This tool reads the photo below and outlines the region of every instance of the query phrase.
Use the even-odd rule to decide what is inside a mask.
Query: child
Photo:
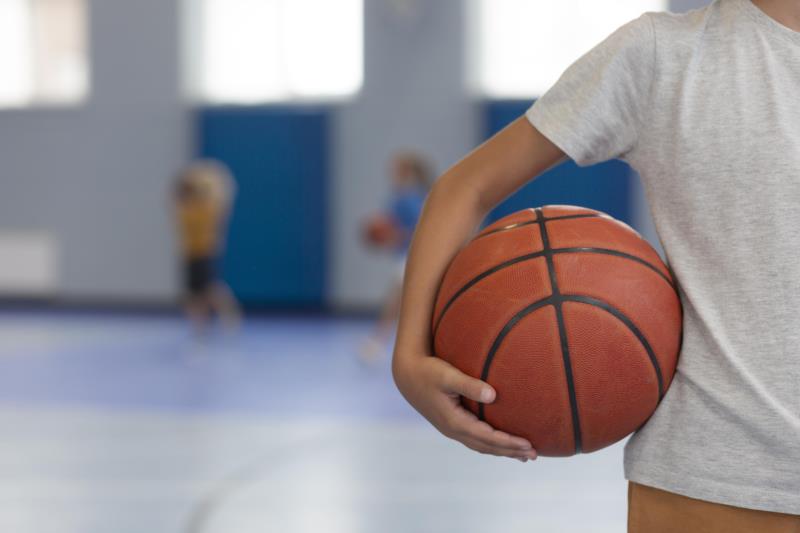
[[[175,198],[179,232],[183,250],[186,294],[185,299],[185,309],[197,333],[202,334],[207,330],[212,311],[216,312],[229,328],[234,329],[238,326],[240,315],[238,305],[229,288],[218,276],[217,265],[223,250],[228,217],[235,194],[235,184],[227,169],[219,162],[206,160],[193,163],[182,171],[177,180]]]
[[[396,275],[392,280],[374,331],[362,346],[361,356],[364,361],[371,362],[377,359],[384,351],[398,316],[405,259],[414,229],[420,216],[425,199],[430,186],[431,174],[428,165],[421,156],[409,152],[397,154],[391,161],[391,174],[392,196],[386,211],[393,223],[395,229],[390,240],[385,245],[396,257]]]
[[[681,15],[651,12],[627,24],[571,66],[558,81],[529,111],[445,173],[432,188],[410,250],[393,366],[396,383],[409,402],[441,432],[480,452],[527,460],[537,458],[530,442],[494,429],[460,407],[460,396],[491,404],[496,394],[490,385],[467,376],[432,355],[429,327],[434,296],[447,264],[490,209],[530,179],[569,156],[582,166],[618,157],[627,161],[640,173],[661,242],[678,281],[684,309],[683,346],[674,381],[654,415],[627,443],[624,470],[629,483],[629,532],[746,532],[800,531],[800,260],[800,19],[798,0],[717,0],[707,7]]]

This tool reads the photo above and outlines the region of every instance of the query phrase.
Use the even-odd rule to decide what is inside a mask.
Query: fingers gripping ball
[[[467,374],[489,382],[498,393],[494,403],[483,405],[464,398],[465,407],[496,428],[528,439],[540,455],[561,456],[594,451],[618,441],[642,425],[652,413],[672,380],[680,346],[682,313],[674,279],[654,249],[630,227],[603,213],[573,206],[548,206],[517,212],[486,228],[458,253],[446,272],[435,303],[433,323],[435,353]]]

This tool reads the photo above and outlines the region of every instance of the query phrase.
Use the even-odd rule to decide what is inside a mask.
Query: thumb
[[[453,372],[449,373],[445,388],[449,393],[463,396],[471,400],[482,403],[491,403],[495,400],[496,394],[495,390],[488,384],[478,379],[473,378],[457,370]]]

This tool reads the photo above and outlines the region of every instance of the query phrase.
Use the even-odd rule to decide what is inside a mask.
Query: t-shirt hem
[[[776,490],[731,484],[681,473],[679,476],[673,475],[666,475],[625,466],[625,478],[629,481],[699,500],[725,505],[755,510],[800,515],[800,495]]]

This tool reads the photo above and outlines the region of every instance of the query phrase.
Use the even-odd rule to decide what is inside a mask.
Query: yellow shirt
[[[217,202],[206,200],[191,200],[178,203],[178,219],[180,236],[184,255],[189,258],[197,258],[215,256],[218,252],[221,239],[223,213]]]

